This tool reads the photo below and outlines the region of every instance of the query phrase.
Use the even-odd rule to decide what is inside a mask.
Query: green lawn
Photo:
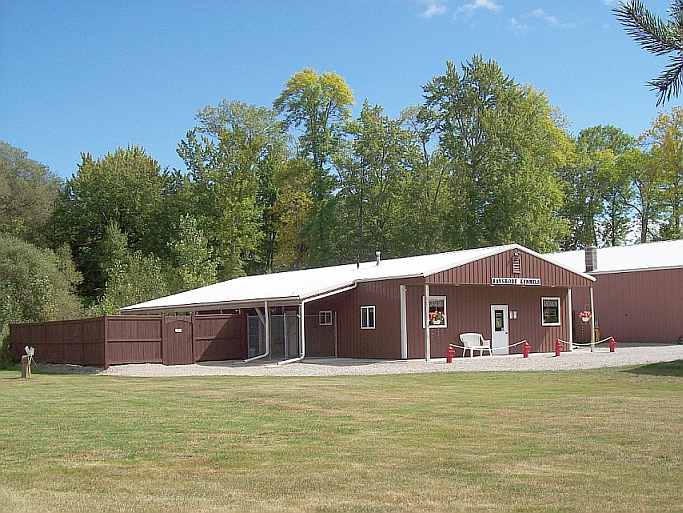
[[[464,373],[316,378],[265,378],[231,377],[151,379],[35,374],[31,379],[21,379],[18,371],[0,371],[0,510],[5,511],[437,511],[479,510],[496,511],[683,511],[683,362],[627,369],[606,369],[578,372]]]

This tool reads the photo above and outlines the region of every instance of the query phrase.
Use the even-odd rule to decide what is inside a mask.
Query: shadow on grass
[[[626,372],[643,375],[670,376],[683,377],[683,360],[676,360],[671,362],[664,362],[640,366],[629,370]]]

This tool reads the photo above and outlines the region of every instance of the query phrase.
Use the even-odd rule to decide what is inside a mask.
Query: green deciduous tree
[[[438,137],[435,128],[436,113],[422,106],[410,106],[402,111],[400,117],[403,127],[410,134],[412,142],[405,156],[409,170],[400,192],[401,220],[397,229],[397,236],[394,242],[396,253],[406,256],[437,252],[451,248],[450,244],[446,243],[444,237],[447,225],[448,197],[450,193],[449,183],[452,170],[450,161],[435,141]]]
[[[294,158],[285,163],[275,178],[275,185],[278,191],[277,197],[273,209],[273,215],[275,222],[276,241],[273,262],[273,269],[278,271],[294,269],[298,270],[308,267],[308,242],[304,232],[309,223],[312,201],[309,188],[310,162],[300,159]]]
[[[181,217],[178,233],[178,239],[170,242],[172,256],[170,286],[172,294],[213,284],[217,279],[217,263],[212,257],[212,252],[207,238],[195,219],[188,214]]]
[[[669,100],[672,96],[677,97],[683,81],[683,20],[683,0],[675,0],[670,7],[668,19],[665,21],[647,9],[640,1],[633,0],[628,2],[621,2],[614,10],[618,19],[625,27],[627,32],[645,49],[657,56],[671,55],[670,62],[660,76],[648,83],[658,92],[657,106]]]
[[[455,249],[516,242],[541,251],[553,250],[567,231],[567,222],[558,215],[564,197],[557,174],[565,164],[571,145],[545,95],[528,86],[519,85],[505,75],[497,64],[475,56],[472,61],[464,64],[460,75],[452,62],[448,62],[445,75],[433,78],[425,87],[426,107],[433,110],[442,151],[452,167],[450,185],[451,203],[446,226],[450,243]]]
[[[683,107],[673,107],[670,112],[661,112],[656,119],[652,121],[652,126],[641,138],[642,143],[650,147],[654,163],[662,173],[662,198],[666,209],[662,213],[662,224],[659,231],[659,236],[664,239],[676,239],[683,238]]]
[[[57,241],[69,244],[79,271],[84,275],[84,281],[81,290],[82,295],[92,301],[102,296],[107,280],[107,274],[102,263],[102,243],[107,226],[114,222],[126,235],[128,244],[133,251],[140,251],[144,254],[157,253],[163,254],[167,249],[169,235],[158,222],[167,175],[161,171],[159,164],[140,147],[128,147],[94,160],[90,154],[83,154],[77,173],[67,181],[59,197],[54,221],[58,229]]]
[[[401,126],[401,120],[392,120],[383,114],[383,109],[378,105],[372,106],[366,101],[363,106],[359,118],[350,124],[347,130],[352,138],[348,150],[336,159],[340,183],[338,210],[339,235],[336,239],[341,260],[346,261],[357,259],[361,261],[372,260],[377,249],[389,257],[400,255],[396,243],[400,236],[399,227],[405,220],[406,205],[401,203],[405,198],[401,193],[408,182],[412,164],[417,151],[413,134]]]
[[[355,103],[352,91],[341,77],[335,73],[324,72],[320,75],[312,68],[306,68],[300,72],[296,73],[286,82],[285,87],[274,103],[275,110],[284,115],[284,122],[287,127],[299,129],[301,133],[298,139],[298,156],[310,162],[308,177],[311,198],[310,213],[307,224],[304,228],[309,264],[314,265],[322,265],[336,261],[338,257],[333,249],[335,199],[333,192],[336,187],[336,175],[330,171],[333,156],[338,153],[344,138],[344,129],[351,115],[350,107]]]
[[[234,101],[224,101],[216,107],[208,106],[197,114],[199,125],[187,134],[186,139],[179,144],[178,152],[190,172],[193,194],[199,206],[194,215],[216,237],[212,244],[217,247],[221,261],[220,275],[225,279],[247,274],[252,264],[266,271],[273,256],[272,238],[267,232],[272,228],[269,216],[275,203],[272,174],[282,165],[287,156],[285,135],[273,112],[268,109]]]
[[[623,153],[619,158],[619,166],[628,174],[631,184],[632,192],[631,201],[629,205],[635,213],[638,229],[638,236],[641,243],[650,242],[659,238],[658,227],[661,217],[663,201],[662,187],[663,181],[663,174],[651,153],[637,147],[632,150]]]
[[[560,172],[565,184],[565,203],[561,212],[570,222],[570,233],[563,243],[565,249],[583,248],[586,244],[593,244],[614,246],[623,243],[626,239],[630,229],[630,207],[631,193],[628,173],[621,167],[617,165],[617,159],[620,154],[633,148],[635,140],[620,129],[612,126],[597,126],[582,130],[575,143],[575,159]]]
[[[100,301],[90,309],[90,314],[99,315],[105,312],[109,314],[117,314],[120,308],[161,297],[169,294],[168,278],[160,259],[151,253],[146,255],[140,250],[131,251],[128,246],[128,237],[123,233],[115,222],[111,222],[106,228],[102,246],[103,259],[102,264],[106,272],[107,280],[105,289]]]
[[[0,140],[0,233],[12,234],[38,245],[44,245],[47,225],[54,208],[60,182],[58,178],[50,172],[47,166],[28,158],[28,153]]]

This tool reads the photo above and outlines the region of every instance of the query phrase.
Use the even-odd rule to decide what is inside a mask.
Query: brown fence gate
[[[195,363],[193,348],[193,326],[192,317],[167,317],[162,320],[163,324],[162,343],[162,363],[165,365],[179,365]]]

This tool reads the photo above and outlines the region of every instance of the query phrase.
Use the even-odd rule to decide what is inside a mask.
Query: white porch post
[[[569,288],[567,294],[567,303],[568,307],[567,308],[568,312],[567,313],[569,336],[569,352],[573,351],[573,315],[572,294],[572,290],[573,289]]]
[[[407,334],[407,316],[406,307],[407,309],[406,300],[406,285],[400,285],[400,302],[401,324],[401,359],[408,359]]]
[[[424,313],[423,311],[425,326],[425,331],[424,335],[425,341],[425,359],[428,363],[430,360],[430,338],[429,315],[429,284],[425,282],[424,289]]]
[[[264,307],[265,311],[263,314],[258,307],[255,310],[260,320],[263,324],[265,329],[265,335],[264,340],[265,344],[264,353],[244,360],[245,363],[264,358],[270,356],[270,333],[269,326],[270,318],[269,314],[268,301],[264,300]],[[259,337],[259,347],[260,345],[260,335]]]
[[[595,348],[595,323],[594,300],[594,292],[593,287],[590,287],[590,307],[591,315],[590,319],[591,339],[591,352],[594,352]]]
[[[299,357],[303,359],[305,355],[305,310],[304,301],[302,300],[300,307],[300,353]]]
[[[264,300],[265,328],[265,340],[266,354],[270,354],[270,316],[268,304],[268,300]]]

